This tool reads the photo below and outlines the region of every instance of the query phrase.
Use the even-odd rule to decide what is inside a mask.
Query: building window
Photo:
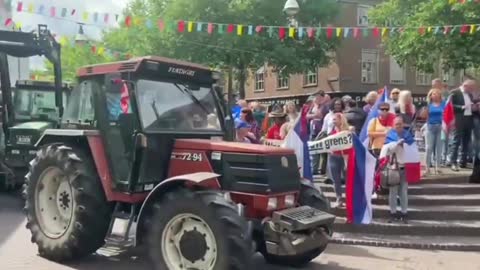
[[[406,83],[406,71],[405,66],[401,67],[393,57],[390,57],[390,82],[391,84],[402,85]]]
[[[304,86],[317,86],[318,82],[318,70],[316,69],[312,71],[308,71],[305,75],[304,73]]]
[[[377,81],[378,75],[378,51],[376,50],[362,50],[361,75],[362,83],[369,84],[376,84],[378,80]]]
[[[262,67],[256,71],[255,76],[255,91],[264,91],[264,85],[265,69],[266,68]]]
[[[289,87],[289,77],[280,73],[278,73],[277,76],[277,89],[288,89]]]
[[[444,82],[449,86],[455,86],[456,83],[455,78],[455,73],[453,69],[446,71],[442,69],[442,76],[443,82]]]
[[[416,70],[416,84],[422,86],[426,86],[431,85],[432,80],[433,78],[433,74],[424,72],[425,71]]]
[[[371,8],[370,6],[360,5],[358,5],[357,10],[357,25],[363,27],[369,26],[368,25],[368,12]]]

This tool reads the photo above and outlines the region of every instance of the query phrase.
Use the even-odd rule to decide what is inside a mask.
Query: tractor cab
[[[169,175],[169,164],[175,141],[179,139],[188,139],[223,140],[225,133],[224,115],[215,86],[218,75],[206,68],[158,57],[146,57],[122,63],[96,65],[78,70],[78,85],[71,94],[62,122],[62,128],[96,130],[101,134],[113,176],[115,189],[121,192],[145,192]]]

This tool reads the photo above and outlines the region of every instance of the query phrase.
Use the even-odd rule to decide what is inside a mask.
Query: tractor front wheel
[[[184,189],[177,189],[164,195],[162,199],[153,205],[154,210],[148,239],[149,243],[149,255],[155,269],[162,269],[178,270],[191,269],[214,270],[239,270],[248,269],[252,257],[251,240],[248,232],[246,220],[238,214],[234,204],[228,201],[221,192],[211,191],[200,191],[194,192]]]
[[[31,240],[38,246],[40,256],[55,261],[63,261],[80,258],[94,252],[103,245],[108,228],[110,219],[111,208],[107,202],[99,179],[90,157],[78,149],[65,145],[50,145],[41,149],[31,164],[30,170],[26,177],[24,188],[25,206],[27,218],[27,227],[31,232],[32,236]]]

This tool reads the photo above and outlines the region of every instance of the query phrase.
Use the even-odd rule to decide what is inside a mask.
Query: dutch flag
[[[372,208],[371,199],[373,188],[376,159],[366,148],[357,136],[352,133],[352,150],[349,152],[346,173],[346,189],[345,193],[346,201],[347,220],[349,223],[360,224],[369,224],[372,220]]]
[[[302,129],[302,121],[306,116],[306,110],[302,110],[301,115],[295,120],[294,126],[288,133],[284,141],[283,147],[290,148],[294,150],[296,155],[299,168],[301,168],[300,173],[302,178],[307,180],[313,181],[313,174],[312,174],[310,157],[308,143],[308,134],[304,126]]]

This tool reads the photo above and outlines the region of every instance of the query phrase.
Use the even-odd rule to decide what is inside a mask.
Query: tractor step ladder
[[[115,206],[106,239],[105,239],[108,244],[115,244],[117,245],[128,246],[134,243],[130,238],[130,234],[131,228],[134,223],[136,206],[135,204],[130,205],[130,211],[128,212],[122,211],[122,203],[117,202]]]

